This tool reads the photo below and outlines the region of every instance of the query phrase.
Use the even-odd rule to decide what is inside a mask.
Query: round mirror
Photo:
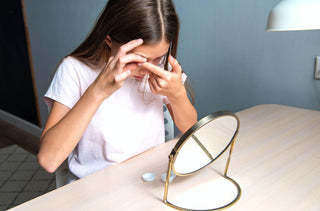
[[[175,173],[176,174],[181,176],[190,174],[203,168],[215,160],[228,148],[238,131],[239,125],[239,120],[233,113],[225,111],[221,111],[210,115],[202,119],[185,133],[180,139],[173,150],[175,151],[172,168]]]
[[[165,187],[164,199],[164,203],[171,207],[181,210],[216,210],[223,209],[230,206],[240,199],[241,189],[237,182],[227,176],[227,172],[235,139],[238,133],[240,123],[238,117],[233,113],[226,111],[221,111],[209,115],[199,121],[185,133],[179,140],[173,149],[169,156],[169,162]],[[204,174],[200,183],[195,177],[190,177],[188,181],[193,185],[183,187],[182,179],[174,185],[170,199],[171,202],[168,201],[168,194],[171,169],[177,176],[186,176],[194,173],[202,169],[220,157],[229,147],[230,150],[223,176],[217,173],[218,178],[223,177],[220,179],[208,177],[205,177],[209,174]],[[213,173],[212,169],[207,168],[208,172]],[[216,200],[211,200],[213,196]]]

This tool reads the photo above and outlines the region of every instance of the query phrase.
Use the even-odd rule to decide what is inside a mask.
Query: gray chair
[[[165,134],[165,141],[168,141],[173,139],[174,137],[174,125],[171,115],[169,111],[165,105],[163,105],[164,118]]]
[[[68,166],[68,159],[66,159],[58,168],[55,172],[56,188],[58,188],[63,186],[69,183],[68,180],[70,172]]]

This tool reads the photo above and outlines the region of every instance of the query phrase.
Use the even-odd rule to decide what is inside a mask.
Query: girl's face
[[[167,55],[169,48],[169,43],[164,40],[162,40],[152,45],[142,45],[137,47],[130,52],[128,53],[133,53],[141,56],[147,59],[147,62],[151,63],[155,65],[160,65],[162,64],[160,63],[164,61],[164,57]],[[131,70],[131,78],[140,79],[142,79],[147,73],[148,75],[148,70],[141,67],[137,65],[135,69]],[[112,55],[115,55],[117,51],[119,48],[112,50],[112,48],[111,47]]]
[[[139,46],[133,50],[132,51],[131,53],[134,53],[143,57],[147,59],[147,62],[151,63],[155,65],[161,65],[161,64],[166,59],[164,59],[168,52],[170,44],[164,40],[162,40],[153,45],[143,45]],[[135,70],[131,71],[131,77],[138,79],[140,79],[144,77],[148,72],[148,70],[141,67],[139,67]]]

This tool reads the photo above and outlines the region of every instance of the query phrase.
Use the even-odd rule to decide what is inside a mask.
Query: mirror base
[[[205,210],[211,211],[218,210],[222,210],[228,208],[233,205],[240,199],[241,195],[241,189],[238,183],[234,180],[226,175],[223,175],[224,178],[229,181],[235,186],[237,190],[237,194],[235,198],[233,200],[226,204],[222,206],[216,207],[217,208],[204,209]],[[166,197],[163,201],[166,205],[170,207],[175,209],[184,211],[186,210],[203,211],[203,209],[192,209],[188,208],[181,207],[169,202]]]

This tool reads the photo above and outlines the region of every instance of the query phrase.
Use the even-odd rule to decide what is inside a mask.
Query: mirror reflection
[[[209,122],[200,128],[186,139],[180,147],[180,149],[177,154],[174,161],[173,168],[176,173],[182,175],[191,173],[200,169],[207,165],[213,161],[217,158],[228,148],[237,129],[238,123],[236,118],[232,116],[223,116]]]

